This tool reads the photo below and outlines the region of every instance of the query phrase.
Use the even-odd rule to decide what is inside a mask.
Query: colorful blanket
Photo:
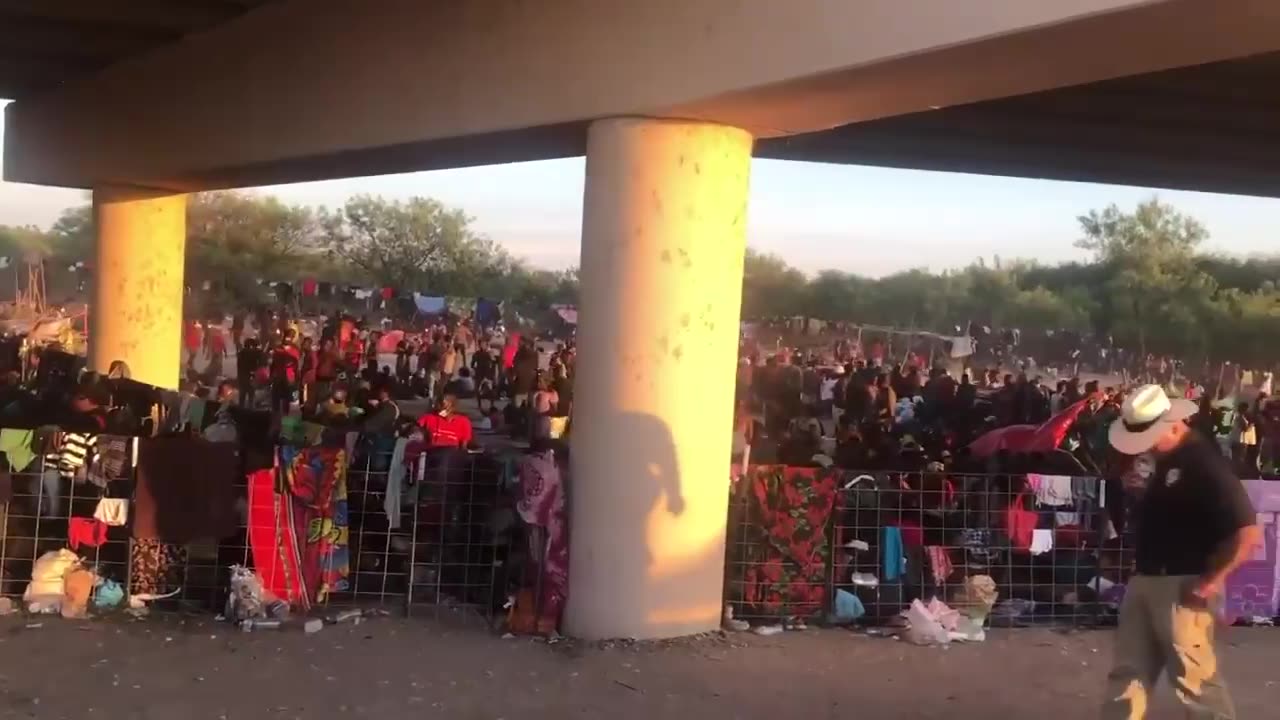
[[[267,589],[277,596],[304,610],[325,602],[331,593],[345,591],[349,586],[348,518],[345,452],[341,449],[314,447],[302,448],[282,447],[277,450],[277,469],[256,472],[249,476],[250,541],[255,568]]]
[[[521,458],[519,466],[520,495],[516,508],[522,519],[530,525],[542,529],[546,542],[537,542],[531,548],[532,556],[539,559],[537,564],[542,575],[541,586],[543,595],[538,599],[538,631],[545,632],[556,630],[567,598],[568,586],[568,527],[563,483],[560,470],[551,452],[543,454],[530,454]]]
[[[747,477],[751,514],[755,516],[749,525],[745,551],[747,553],[743,600],[752,615],[808,617],[819,613],[825,608],[826,568],[830,550],[827,529],[836,496],[836,479],[840,471],[778,466],[761,466],[748,468]]]

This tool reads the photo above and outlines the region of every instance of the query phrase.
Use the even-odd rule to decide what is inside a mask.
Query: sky
[[[1205,250],[1240,255],[1280,253],[1280,200],[1092,184],[755,159],[752,168],[747,243],[756,250],[775,253],[808,273],[828,268],[878,277],[914,267],[938,271],[967,265],[979,257],[1030,258],[1047,264],[1086,258],[1073,244],[1079,236],[1078,215],[1115,203],[1127,209],[1155,195],[1206,224],[1211,234]],[[476,228],[534,266],[558,269],[578,265],[584,161],[580,158],[256,188],[293,203],[339,205],[351,195],[365,193],[394,198],[430,196],[464,209],[476,219]],[[0,182],[0,224],[48,226],[65,207],[89,202],[87,192]]]

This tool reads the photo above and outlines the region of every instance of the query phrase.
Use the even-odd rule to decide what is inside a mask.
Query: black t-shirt
[[[1135,516],[1137,527],[1136,567],[1141,575],[1202,575],[1210,569],[1210,560],[1228,538],[1240,529],[1255,524],[1255,511],[1242,483],[1233,473],[1229,463],[1216,446],[1194,431],[1176,450],[1157,459],[1154,472],[1140,501]]]
[[[482,349],[473,354],[472,365],[480,379],[486,379],[492,377],[495,362],[493,357],[488,350]]]

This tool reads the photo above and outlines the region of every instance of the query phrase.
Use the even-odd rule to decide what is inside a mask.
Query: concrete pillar
[[[105,373],[115,359],[127,362],[133,379],[165,388],[177,388],[180,379],[182,320],[184,281],[186,197],[132,188],[96,187],[93,198],[97,236],[95,248],[89,331],[89,369]]]
[[[724,548],[736,359],[742,288],[748,182],[753,139],[745,130],[703,123],[644,119],[608,119],[590,126],[587,151],[572,452],[570,587],[565,631],[583,638],[663,638],[708,631],[719,626],[723,603]]]

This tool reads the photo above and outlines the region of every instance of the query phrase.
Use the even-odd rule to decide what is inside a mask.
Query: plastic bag
[[[950,604],[962,614],[982,624],[990,613],[995,605],[999,595],[995,581],[989,575],[974,575],[966,578],[962,586],[954,588],[949,599]]]
[[[940,644],[944,645],[950,643],[950,636],[948,632],[926,606],[917,599],[913,601],[910,607],[903,613],[910,626],[902,636],[910,643],[923,646]]]
[[[272,618],[283,619],[287,614],[287,605],[265,590],[259,577],[255,572],[243,566],[233,565],[231,569],[230,586],[224,613],[227,620],[237,621]]]
[[[47,552],[38,558],[32,568],[32,578],[24,594],[24,601],[29,602],[39,598],[51,597],[61,600],[65,589],[65,576],[80,565],[81,559],[78,555],[70,550],[64,548],[59,550]]]

